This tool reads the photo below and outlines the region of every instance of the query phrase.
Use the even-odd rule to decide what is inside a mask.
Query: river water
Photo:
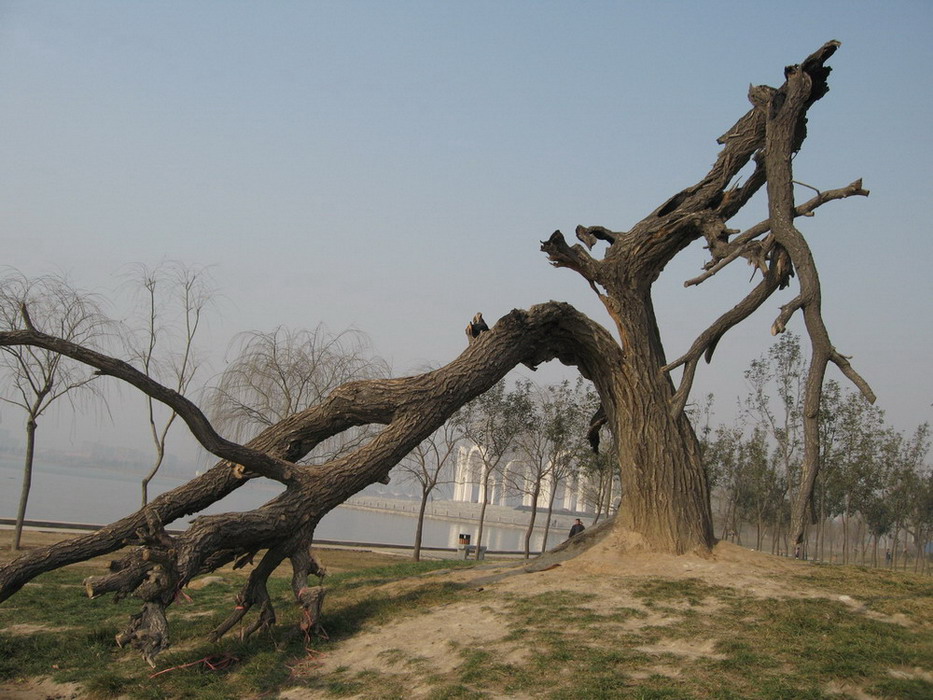
[[[95,467],[63,465],[37,460],[33,473],[32,485],[26,515],[26,519],[95,524],[106,524],[134,512],[138,506],[143,468],[133,473]],[[413,515],[339,507],[325,515],[314,533],[318,539],[411,546],[417,521]],[[282,488],[265,480],[256,479],[250,482],[204,512],[213,513],[248,510],[257,507],[277,494]],[[425,518],[422,545],[429,547],[456,547],[460,533],[471,534],[475,544],[477,522]],[[0,517],[15,519],[22,485],[22,463],[0,454]],[[524,527],[486,524],[482,543],[492,551],[521,551],[524,545]],[[150,499],[183,483],[181,478],[157,476],[149,485]],[[544,534],[537,530],[532,538],[532,551],[540,551]],[[548,541],[552,546],[563,538],[564,533],[552,532]],[[170,526],[183,529],[188,521],[178,521]]]

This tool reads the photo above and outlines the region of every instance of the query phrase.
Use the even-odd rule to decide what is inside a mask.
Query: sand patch
[[[193,590],[201,590],[211,585],[224,583],[225,579],[221,576],[202,576],[204,577],[197,578],[191,581],[187,584],[187,588]]]
[[[748,550],[728,542],[720,542],[709,555],[689,554],[677,555],[646,552],[642,541],[636,534],[624,532],[612,532],[579,556],[564,563],[564,571],[582,574],[679,579],[690,578],[702,579],[706,584],[740,589],[744,592],[763,597],[791,594],[795,590],[781,579],[782,574],[799,573],[810,565],[805,562],[783,558]]]
[[[830,695],[839,695],[852,700],[880,700],[876,696],[870,695],[859,688],[849,683],[844,683],[832,682],[825,686],[826,693]]]
[[[7,700],[76,700],[82,697],[80,686],[74,683],[57,683],[47,678],[18,681],[0,683],[0,698]]]
[[[324,657],[321,669],[325,674],[345,666],[355,671],[392,671],[394,667],[414,661],[436,673],[450,673],[463,661],[458,649],[484,644],[494,643],[509,632],[506,613],[477,602],[445,605],[429,612],[366,630],[343,642]]]
[[[910,668],[888,669],[888,675],[894,678],[909,680],[921,680],[929,683],[933,683],[933,672],[918,667]]]
[[[839,595],[836,599],[848,606],[854,612],[865,616],[876,621],[910,627],[915,623],[906,615],[902,613],[888,614],[870,610],[861,602],[847,595]]]
[[[690,658],[707,658],[717,660],[724,660],[726,656],[715,652],[717,641],[710,639],[706,640],[684,639],[666,639],[655,644],[635,647],[639,651],[651,654],[672,654],[678,656]]]

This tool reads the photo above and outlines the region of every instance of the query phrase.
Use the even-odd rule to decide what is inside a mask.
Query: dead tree
[[[593,377],[619,448],[624,501],[620,519],[628,527],[642,533],[653,547],[679,552],[713,543],[708,491],[700,460],[698,443],[684,410],[700,358],[709,360],[724,334],[760,307],[774,293],[789,286],[795,273],[799,281],[799,294],[781,308],[771,332],[781,333],[794,312],[802,311],[812,347],[805,403],[805,451],[802,486],[792,514],[794,540],[802,540],[818,463],[818,407],[827,363],[833,362],[873,401],[871,389],[832,345],[822,318],[820,282],[809,246],[793,222],[829,201],[856,195],[867,196],[860,179],[843,188],[820,192],[796,206],[791,161],[806,137],[806,116],[810,107],[827,93],[830,68],[824,64],[840,44],[831,40],[799,65],[787,66],[782,87],[757,86],[748,90],[752,108],[717,140],[723,147],[712,169],[700,182],[678,193],[628,231],[614,232],[600,226],[577,227],[576,236],[584,245],[568,246],[559,231],[541,246],[555,266],[574,269],[588,281],[615,322],[621,343],[619,357],[606,376]],[[688,287],[702,282],[742,257],[760,270],[761,280],[740,303],[715,320],[678,360],[666,362],[651,298],[652,285],[666,265],[690,243],[703,238],[711,256],[702,275],[685,283]],[[769,218],[742,232],[726,225],[764,185],[767,193]],[[753,161],[755,169],[743,184],[732,184],[744,166]],[[593,258],[589,252],[599,240],[608,246],[602,259]],[[668,378],[671,371],[684,367],[678,387]]]
[[[831,200],[866,194],[859,180],[844,188],[821,192],[804,203],[795,204],[791,160],[806,136],[806,111],[828,91],[826,62],[839,44],[831,41],[798,65],[787,67],[781,88],[755,87],[748,93],[753,107],[719,139],[723,149],[709,173],[696,184],[675,195],[627,231],[617,232],[600,226],[578,227],[576,235],[583,245],[569,245],[558,231],[541,245],[553,265],[578,271],[601,300],[614,322],[618,338],[568,304],[552,302],[508,313],[447,366],[418,376],[352,382],[339,387],[318,404],[271,426],[244,447],[220,438],[196,406],[123,362],[30,329],[0,333],[0,346],[27,344],[54,350],[129,383],[176,410],[202,444],[222,461],[200,477],[153,500],[146,508],[97,532],[29,553],[0,569],[0,601],[10,596],[37,574],[133,544],[137,545],[111,573],[87,579],[88,594],[136,595],[145,605],[125,635],[150,658],[168,643],[164,612],[180,588],[197,575],[232,561],[245,562],[261,550],[265,552],[238,598],[238,620],[256,607],[259,620],[248,629],[259,629],[275,621],[265,582],[270,572],[288,558],[294,570],[293,591],[299,606],[316,606],[308,594],[308,546],[321,516],[366,486],[386,478],[391,468],[463,405],[491,387],[520,362],[532,366],[554,359],[575,367],[595,385],[615,441],[624,496],[616,526],[639,533],[647,548],[677,553],[708,549],[714,542],[708,488],[697,439],[684,408],[700,358],[709,359],[723,336],[797,276],[799,294],[781,308],[772,331],[781,332],[794,312],[802,312],[812,346],[805,410],[806,436],[803,483],[794,509],[793,536],[802,537],[818,462],[817,411],[824,372],[829,362],[835,363],[871,399],[871,391],[831,343],[820,312],[820,283],[809,247],[793,222]],[[741,257],[754,264],[762,278],[743,300],[712,323],[680,358],[667,362],[653,308],[651,288],[665,266],[691,243],[703,239],[711,253],[703,274],[686,284],[698,284]],[[256,476],[279,481],[286,489],[256,511],[201,516],[181,535],[169,536],[163,527],[186,514],[198,512]],[[356,425],[384,425],[369,442],[320,466],[295,463],[323,440]],[[726,225],[762,186],[767,190],[769,218],[743,232]],[[755,164],[744,184],[733,184],[747,163]],[[684,370],[676,387],[669,373],[681,366]],[[591,254],[596,243],[606,244],[601,259]],[[312,620],[320,610],[306,610]]]

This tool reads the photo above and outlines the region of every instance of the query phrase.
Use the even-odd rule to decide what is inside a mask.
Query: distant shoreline
[[[360,549],[387,552],[409,552],[413,550],[413,545],[406,545],[366,542],[319,539],[315,538],[312,545],[316,547],[351,549]],[[105,525],[82,523],[59,522],[27,519],[24,523],[24,529],[36,531],[73,532],[92,532],[102,529]],[[423,546],[420,551],[453,554],[457,554],[459,549],[450,547]],[[524,552],[512,550],[488,550],[487,554],[491,555],[512,557],[523,556]],[[15,525],[15,519],[7,518],[0,518],[0,529],[11,530]],[[168,534],[182,534],[184,530],[168,529]]]

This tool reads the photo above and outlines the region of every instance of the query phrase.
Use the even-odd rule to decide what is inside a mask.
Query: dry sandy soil
[[[497,569],[474,569],[443,574],[446,578],[495,593],[488,598],[449,604],[421,615],[373,628],[345,641],[320,660],[320,671],[326,674],[345,666],[357,672],[369,670],[392,673],[395,659],[418,659],[418,666],[436,673],[452,671],[462,660],[451,648],[476,646],[493,652],[498,661],[520,664],[527,653],[521,642],[510,641],[502,593],[529,596],[552,591],[585,591],[596,596],[581,604],[602,613],[623,608],[643,609],[642,603],[631,594],[631,583],[651,579],[698,579],[710,585],[737,588],[745,595],[761,597],[826,597],[826,592],[800,590],[799,583],[785,585],[786,573],[802,571],[807,563],[754,552],[729,543],[720,543],[710,556],[672,556],[639,551],[639,543],[630,537],[614,536],[603,539],[575,558],[554,562],[535,572],[503,566]],[[714,650],[717,640],[663,640],[655,646],[639,649],[650,654],[718,658]],[[646,616],[630,621],[634,626],[665,625],[664,614],[645,610]],[[423,697],[431,688],[417,686],[418,674],[409,674],[411,698]],[[280,695],[291,700],[310,700],[314,695],[296,688]],[[864,610],[856,600],[841,595],[838,599],[852,607],[853,611],[880,617]],[[650,672],[676,676],[679,670],[659,663]],[[409,580],[387,585],[397,590],[413,585]],[[907,621],[888,618],[887,622],[898,624]]]

